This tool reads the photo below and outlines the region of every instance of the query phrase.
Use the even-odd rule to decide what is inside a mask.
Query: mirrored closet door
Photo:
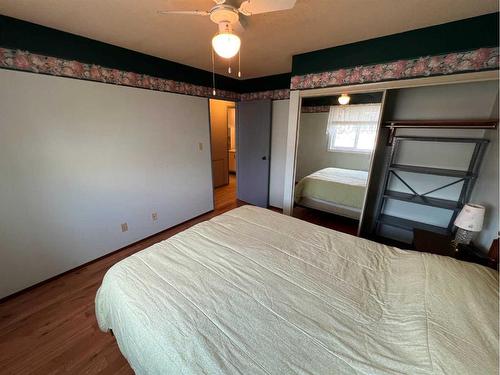
[[[297,154],[295,176],[294,201],[293,216],[334,229],[356,235],[365,202],[366,188],[381,115],[383,92],[366,93],[346,94],[302,99],[298,133]]]

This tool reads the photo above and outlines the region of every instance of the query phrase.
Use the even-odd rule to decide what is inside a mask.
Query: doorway
[[[237,192],[237,181],[236,177],[237,169],[236,112],[236,102],[214,99],[209,99],[210,119],[211,149],[212,173],[214,192],[214,201],[216,209],[228,207],[236,204]]]

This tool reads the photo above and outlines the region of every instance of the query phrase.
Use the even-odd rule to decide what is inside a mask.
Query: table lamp
[[[485,213],[485,207],[480,205],[471,203],[467,203],[462,209],[457,217],[454,222],[454,225],[458,228],[454,240],[455,244],[463,244],[468,245],[471,241],[475,233],[480,232],[483,226],[484,217]]]

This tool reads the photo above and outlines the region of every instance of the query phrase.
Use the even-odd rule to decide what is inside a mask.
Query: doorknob
[[[267,158],[268,157],[264,156],[263,155],[262,160],[267,160]]]

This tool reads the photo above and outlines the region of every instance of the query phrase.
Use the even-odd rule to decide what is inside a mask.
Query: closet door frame
[[[387,90],[419,87],[441,85],[458,84],[462,83],[498,80],[498,71],[494,70],[490,71],[476,72],[448,75],[438,76],[391,81],[333,87],[303,90],[290,90],[289,114],[286,151],[287,150],[284,179],[283,214],[291,216],[293,211],[295,179],[295,173],[297,158],[297,149],[299,134],[299,127],[301,103],[303,98],[338,95],[345,93],[354,94],[359,93],[384,92],[376,142],[380,134],[380,122],[383,117],[385,96]],[[374,153],[377,151],[375,149],[371,157],[367,183],[367,187],[369,186]],[[366,191],[365,194],[365,201],[362,209],[358,231],[358,236],[364,217],[364,210],[366,203]]]

